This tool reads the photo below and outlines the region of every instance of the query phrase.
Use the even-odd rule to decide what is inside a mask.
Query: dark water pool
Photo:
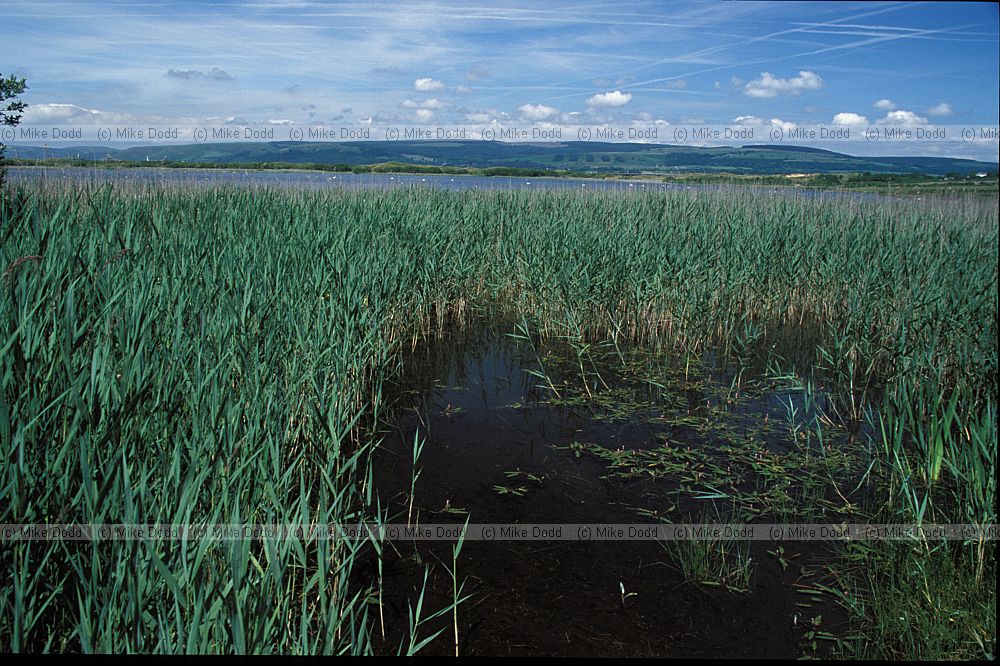
[[[849,428],[827,432],[822,443],[806,430],[828,406],[824,395],[805,397],[801,389],[773,379],[749,380],[728,364],[710,357],[681,359],[578,342],[544,343],[509,324],[446,334],[409,354],[395,391],[400,406],[377,459],[375,483],[397,520],[425,523],[524,523],[837,522],[843,508],[822,477],[845,478],[856,472],[859,436]],[[843,615],[830,598],[801,593],[824,581],[824,566],[833,558],[826,543],[808,542],[723,544],[725,564],[713,553],[716,577],[706,582],[693,579],[676,544],[648,541],[466,541],[457,569],[471,597],[458,608],[460,654],[519,654],[794,658],[813,653],[804,638],[807,628],[844,632]],[[451,542],[399,542],[385,569],[385,622],[398,632],[407,626],[407,603],[414,603],[426,567],[430,568],[425,604],[441,608],[452,600]],[[439,621],[441,636],[428,647],[432,653],[455,654],[451,614]],[[411,499],[414,435],[424,442]]]

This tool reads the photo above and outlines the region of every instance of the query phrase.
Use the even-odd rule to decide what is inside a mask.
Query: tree
[[[12,75],[5,78],[0,73],[0,125],[7,127],[13,127],[20,123],[22,112],[27,108],[27,104],[19,100],[18,96],[24,93],[27,87],[25,78],[20,79]],[[3,163],[3,157],[6,146],[0,141],[0,187],[3,186],[5,171]]]

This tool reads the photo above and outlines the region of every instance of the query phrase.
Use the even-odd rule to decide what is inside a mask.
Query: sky
[[[26,77],[30,88],[21,98],[30,105],[23,123],[230,123],[313,124],[522,122],[552,124],[596,123],[735,124],[789,127],[812,124],[995,125],[1000,121],[1000,38],[996,3],[850,2],[651,2],[603,1],[490,3],[488,8],[469,2],[358,3],[354,2],[60,2],[4,0],[0,4],[0,74]],[[946,148],[957,155],[996,159],[997,142]]]

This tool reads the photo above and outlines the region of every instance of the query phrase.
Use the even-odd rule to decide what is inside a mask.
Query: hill
[[[741,147],[700,147],[630,143],[569,142],[557,143],[511,143],[468,141],[425,141],[373,142],[318,143],[303,142],[229,143],[145,146],[116,150],[105,147],[44,148],[20,146],[9,148],[8,157],[39,159],[46,157],[76,157],[87,160],[113,159],[117,160],[191,162],[230,164],[335,164],[356,165],[392,162],[421,165],[488,168],[493,167],[580,171],[603,174],[676,173],[680,172],[758,174],[823,173],[915,173],[935,175],[997,171],[997,163],[942,157],[861,157],[821,149],[783,145],[749,145]]]

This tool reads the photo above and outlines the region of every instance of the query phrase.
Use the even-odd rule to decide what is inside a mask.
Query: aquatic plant
[[[783,369],[831,386],[830,420],[870,422],[871,479],[892,480],[878,497],[883,514],[907,519],[996,522],[997,200],[869,201],[762,195],[750,190],[687,193],[445,192],[415,189],[342,191],[242,187],[49,185],[8,187],[0,200],[0,421],[0,523],[234,523],[333,524],[386,519],[369,463],[379,440],[374,426],[388,409],[381,389],[407,343],[470,317],[508,315],[532,324],[517,334],[532,339],[570,336],[577,384],[597,399],[607,378],[588,366],[599,342],[610,340],[620,358],[632,344],[696,358],[710,349],[748,359],[783,359]],[[375,651],[370,608],[381,596],[362,564],[381,555],[381,544],[305,537],[282,540],[7,541],[0,551],[0,642],[12,651],[369,653]],[[995,580],[995,553],[981,541],[953,551],[972,581]],[[416,652],[427,617],[418,600],[400,651]],[[546,366],[536,378],[567,399]]]

